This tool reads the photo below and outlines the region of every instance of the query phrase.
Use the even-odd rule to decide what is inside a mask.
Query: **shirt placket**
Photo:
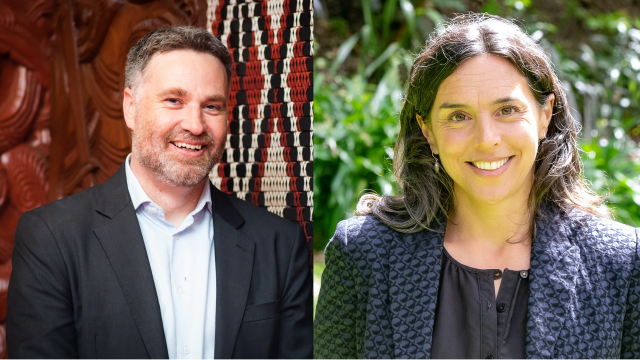
[[[172,236],[173,246],[173,253],[171,267],[171,275],[172,291],[174,307],[174,311],[176,319],[176,354],[179,359],[189,358],[192,351],[188,339],[190,334],[185,334],[184,329],[181,328],[179,324],[183,324],[188,315],[185,310],[189,303],[189,299],[193,292],[187,285],[187,279],[182,262],[184,248],[183,244],[184,240],[181,241],[179,232],[175,232]]]
[[[176,323],[176,352],[178,358],[187,359],[203,358],[203,341],[204,321],[206,306],[206,298],[208,275],[202,271],[209,262],[209,239],[198,237],[193,237],[191,225],[195,222],[195,217],[203,214],[191,214],[174,236],[174,259],[172,263],[172,277]]]
[[[495,304],[495,287],[494,280],[502,278],[502,271],[496,270],[483,271],[479,276],[479,285],[481,313],[481,345],[480,349],[481,353],[479,357],[484,358],[492,359],[496,357],[497,335],[497,314]]]

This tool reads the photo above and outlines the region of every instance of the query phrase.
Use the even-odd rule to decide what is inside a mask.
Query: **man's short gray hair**
[[[232,69],[232,58],[229,52],[223,43],[213,35],[205,29],[189,26],[173,26],[154,30],[148,33],[131,48],[127,56],[125,71],[125,81],[124,86],[129,88],[134,92],[139,85],[144,71],[150,60],[155,53],[161,53],[176,50],[190,50],[202,53],[208,53],[219,59],[222,63],[226,71],[227,89],[229,88]]]

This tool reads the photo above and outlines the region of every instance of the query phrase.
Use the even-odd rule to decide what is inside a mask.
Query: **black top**
[[[496,269],[480,270],[463,265],[453,259],[447,251],[443,249],[440,285],[436,310],[432,346],[432,358],[525,358],[525,345],[527,306],[529,291],[528,270],[516,271],[507,269],[503,271]],[[497,299],[495,295],[494,280],[502,277]]]

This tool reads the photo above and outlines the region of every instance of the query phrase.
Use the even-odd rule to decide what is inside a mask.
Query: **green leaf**
[[[441,29],[442,28],[445,21],[443,17],[440,13],[433,9],[427,9],[425,13],[428,18],[432,21],[434,25],[437,29]]]
[[[383,42],[386,42],[389,36],[391,22],[395,14],[397,4],[398,0],[387,0],[384,5],[383,18],[383,27],[382,31],[383,35]]]
[[[357,42],[359,38],[359,34],[357,32],[344,42],[338,49],[337,55],[331,65],[329,69],[329,73],[330,77],[334,77],[338,69],[346,59],[349,54]]]
[[[394,42],[387,47],[383,53],[370,64],[366,67],[363,74],[365,79],[369,78],[377,68],[385,62],[400,48],[400,43]]]
[[[416,15],[414,6],[407,0],[400,0],[400,5],[403,13],[407,22],[407,26],[413,38],[416,38],[417,36]]]
[[[494,15],[498,15],[501,9],[501,5],[495,0],[490,0],[486,2],[482,9],[482,12],[485,12]]]

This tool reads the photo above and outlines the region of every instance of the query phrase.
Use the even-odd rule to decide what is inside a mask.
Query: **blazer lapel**
[[[245,221],[238,212],[233,204],[221,191],[211,186],[214,229],[214,240],[217,284],[216,309],[215,358],[231,358],[240,326],[244,313],[250,288],[255,246],[254,242],[244,237],[238,230]]]
[[[108,218],[105,224],[93,230],[106,254],[116,275],[148,353],[151,358],[168,358],[167,348],[159,304],[151,269],[135,210],[132,205],[126,182],[126,178],[123,164],[113,177],[104,185],[102,193],[96,200],[97,205],[96,210]]]
[[[435,313],[441,269],[441,259],[446,222],[441,222],[436,231],[424,231],[414,234],[407,234],[394,242],[390,250],[389,264],[390,268],[389,279],[391,284],[390,292],[390,304],[395,358],[429,358],[431,354],[431,348]]]
[[[530,291],[528,306],[526,345],[526,354],[528,358],[534,357],[551,358],[555,356],[555,347],[559,334],[567,317],[571,317],[572,302],[576,301],[576,284],[579,273],[580,253],[579,248],[570,242],[570,231],[566,217],[557,210],[548,211],[545,216],[537,221],[537,231],[531,252]]]

